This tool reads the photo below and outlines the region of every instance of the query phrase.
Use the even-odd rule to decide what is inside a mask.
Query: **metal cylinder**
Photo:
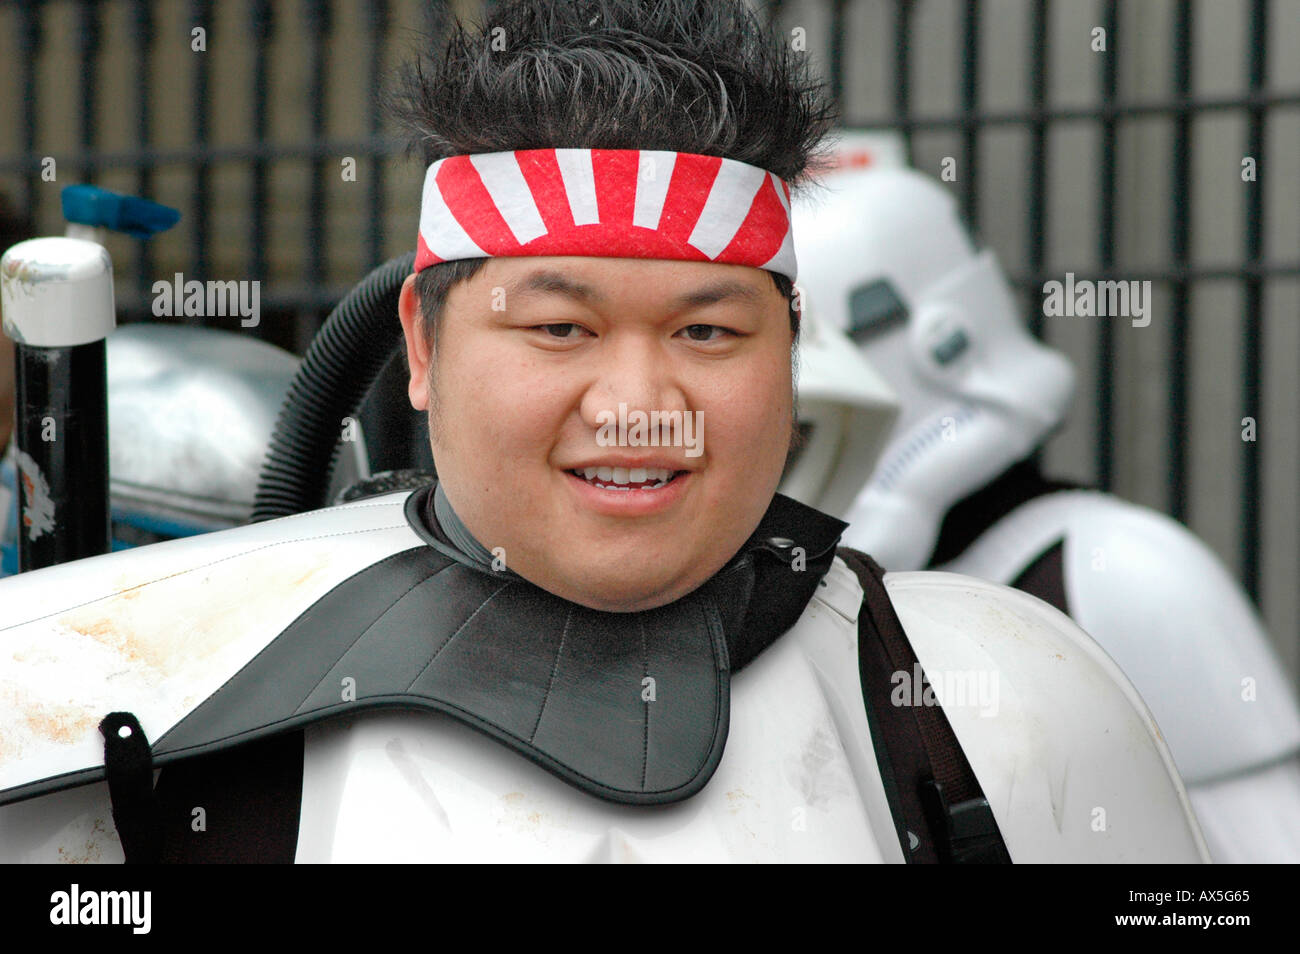
[[[19,505],[19,572],[105,553],[110,549],[107,401],[104,340],[115,326],[111,260],[106,250],[95,242],[69,238],[41,238],[15,244],[0,259],[0,310],[5,334],[16,342],[17,426],[15,434]]]

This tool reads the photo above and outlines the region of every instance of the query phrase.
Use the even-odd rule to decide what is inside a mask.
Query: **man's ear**
[[[404,281],[399,298],[399,315],[403,329],[410,373],[408,393],[411,404],[417,410],[423,411],[428,409],[429,399],[428,391],[429,347],[424,331],[424,324],[418,294],[415,287],[416,277],[414,273]]]

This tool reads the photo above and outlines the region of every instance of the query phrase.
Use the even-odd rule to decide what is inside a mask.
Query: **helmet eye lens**
[[[907,307],[887,280],[881,279],[857,287],[849,295],[850,326],[847,330],[849,337],[858,344],[905,323],[908,316]]]

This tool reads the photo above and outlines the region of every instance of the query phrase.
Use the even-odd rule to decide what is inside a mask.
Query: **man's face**
[[[403,288],[400,307],[412,372],[409,390],[414,407],[431,413],[432,449],[445,494],[470,533],[489,550],[501,547],[508,567],[535,584],[572,602],[607,611],[636,611],[669,603],[694,590],[720,569],[756,528],[778,485],[790,441],[792,412],[791,333],[787,304],[766,272],[741,265],[583,257],[493,258],[472,278],[451,288],[443,313],[436,356],[430,356],[419,321],[413,275]],[[642,484],[614,490],[615,481],[640,478]],[[617,470],[586,479],[585,469],[603,467]],[[637,429],[638,410],[651,425]],[[665,482],[655,467],[675,474]]]

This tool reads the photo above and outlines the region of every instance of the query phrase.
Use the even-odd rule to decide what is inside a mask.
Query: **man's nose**
[[[687,411],[684,394],[671,356],[661,343],[638,337],[611,342],[602,349],[592,380],[584,395],[581,409],[584,422],[594,429],[600,427],[607,412],[618,413],[620,403],[629,411]]]

